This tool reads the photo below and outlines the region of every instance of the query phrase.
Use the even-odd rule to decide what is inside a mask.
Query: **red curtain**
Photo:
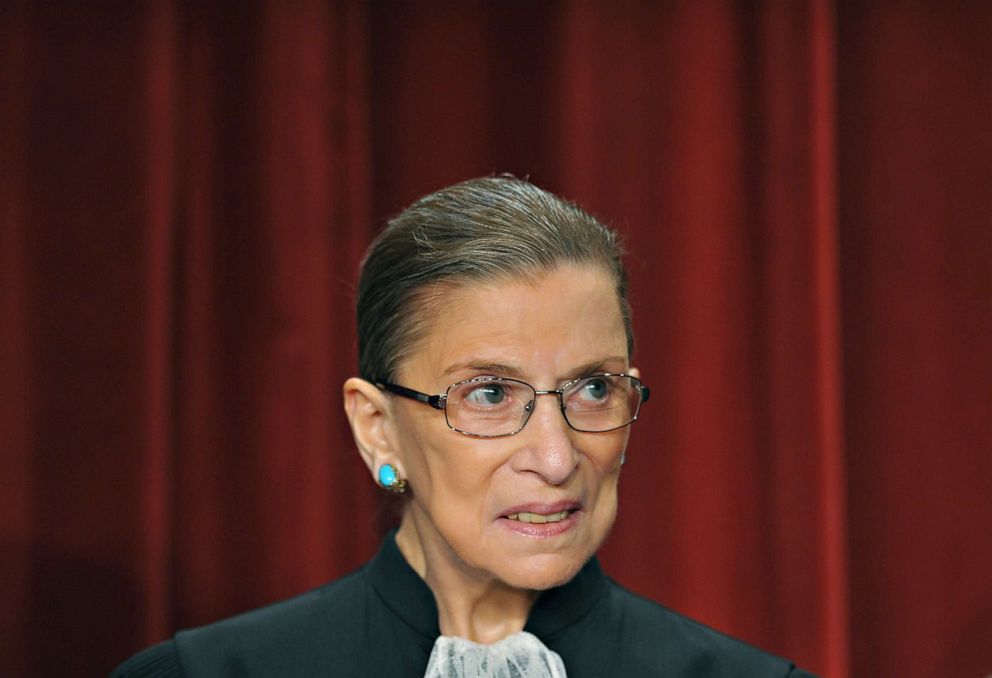
[[[356,567],[370,556],[388,519],[357,456],[341,410],[339,385],[355,371],[353,290],[360,253],[386,218],[425,192],[467,177],[505,171],[528,177],[612,220],[629,242],[639,365],[655,394],[632,435],[617,525],[601,555],[611,575],[637,591],[829,676],[985,676],[992,672],[992,9],[987,3],[711,2],[378,3],[325,1],[213,3],[149,0],[123,4],[7,3],[0,10],[0,667],[2,675],[101,675],[130,653],[175,632],[305,590]]]

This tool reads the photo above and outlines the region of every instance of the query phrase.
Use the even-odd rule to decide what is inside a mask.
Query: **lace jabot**
[[[559,655],[545,646],[537,637],[522,630],[490,645],[479,644],[459,637],[445,636],[438,637],[433,647],[424,678],[567,678],[563,661]]]

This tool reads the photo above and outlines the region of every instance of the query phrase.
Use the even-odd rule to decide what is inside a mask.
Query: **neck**
[[[429,524],[429,520],[417,520],[408,505],[396,538],[398,547],[410,565],[427,584],[433,593],[438,609],[440,630],[443,635],[462,637],[478,643],[490,644],[523,629],[538,592],[511,587],[490,574],[471,567],[462,561],[431,527],[421,528],[420,524]]]

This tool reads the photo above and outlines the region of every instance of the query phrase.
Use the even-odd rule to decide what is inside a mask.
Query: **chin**
[[[497,575],[505,583],[515,588],[541,591],[563,585],[572,579],[593,554],[589,553],[584,557],[571,557],[563,555],[551,554],[536,555],[524,558],[522,562],[508,562]]]

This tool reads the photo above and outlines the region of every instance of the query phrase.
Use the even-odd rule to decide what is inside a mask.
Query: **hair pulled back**
[[[528,182],[507,175],[468,180],[424,196],[392,219],[371,244],[361,267],[356,308],[360,376],[370,381],[389,381],[424,336],[434,315],[443,307],[444,291],[473,282],[489,282],[536,278],[564,264],[589,264],[601,266],[612,275],[627,335],[628,352],[632,352],[633,340],[630,311],[627,299],[628,282],[617,234],[578,206]]]

